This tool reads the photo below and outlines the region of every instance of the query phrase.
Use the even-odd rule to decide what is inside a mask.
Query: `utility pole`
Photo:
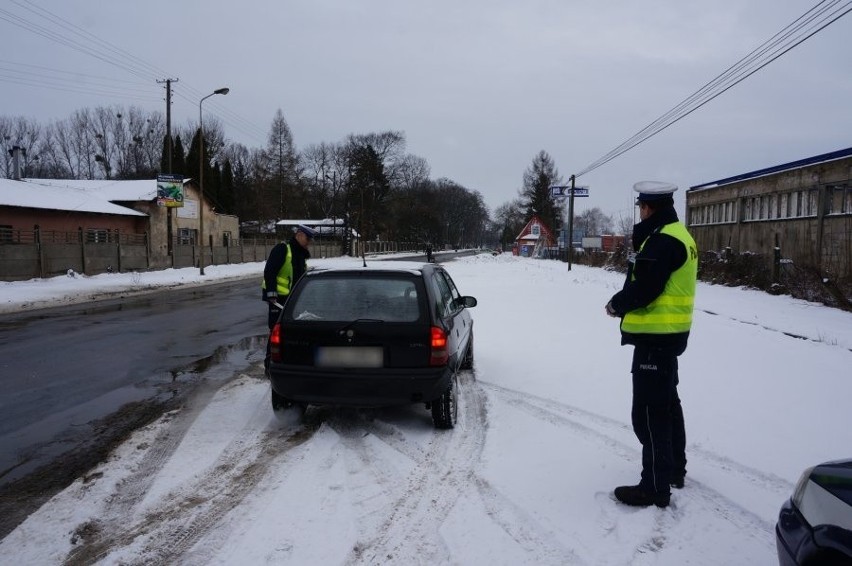
[[[166,83],[166,112],[167,144],[168,144],[167,151],[167,165],[168,169],[167,173],[172,174],[172,146],[171,123],[171,86],[172,82],[177,82],[180,80],[168,78],[163,80],[157,80],[157,83],[161,84]]]
[[[166,135],[167,143],[167,174],[172,174],[172,155],[173,153],[171,127],[171,86],[172,82],[177,82],[180,80],[168,78],[161,80],[157,80],[158,84],[166,83],[166,125],[167,131]],[[171,207],[168,207],[166,211],[167,219],[167,253],[173,260],[173,219]],[[171,263],[174,267],[174,261]]]
[[[568,271],[571,271],[573,258],[573,235],[574,205],[575,175],[571,175],[570,180],[571,181],[569,199],[569,208],[568,243],[569,247],[568,252]]]

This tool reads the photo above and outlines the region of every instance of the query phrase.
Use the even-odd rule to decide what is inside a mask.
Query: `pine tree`
[[[226,159],[222,168],[220,187],[220,203],[222,207],[222,212],[228,214],[236,214],[236,196],[235,191],[234,176],[230,160]]]
[[[547,152],[542,150],[535,157],[531,165],[525,172],[523,178],[523,186],[520,193],[527,221],[535,214],[553,231],[557,231],[563,224],[562,207],[555,202],[551,195],[551,186],[559,184],[560,177],[554,162]]]
[[[173,147],[173,154],[172,165],[173,173],[177,174],[181,174],[187,177],[191,177],[192,175],[188,173],[186,162],[186,156],[183,147],[180,135],[177,135],[175,139]]]

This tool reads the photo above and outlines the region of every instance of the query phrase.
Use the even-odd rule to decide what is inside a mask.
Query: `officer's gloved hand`
[[[611,302],[608,302],[605,306],[605,310],[607,314],[611,317],[616,317],[618,316],[611,304]]]

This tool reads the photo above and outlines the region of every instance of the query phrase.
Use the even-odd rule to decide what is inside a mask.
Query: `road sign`
[[[550,188],[552,197],[567,197],[571,195],[572,191],[570,186],[551,186]],[[573,197],[589,197],[589,188],[586,186],[575,186],[573,190]]]

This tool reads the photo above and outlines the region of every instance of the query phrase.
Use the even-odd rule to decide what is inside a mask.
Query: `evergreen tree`
[[[220,201],[223,213],[232,214],[236,214],[236,199],[234,177],[232,166],[230,160],[226,159],[223,166],[221,176]]]
[[[365,239],[373,239],[383,231],[386,217],[384,202],[390,187],[388,180],[385,174],[383,162],[371,145],[354,147],[350,159],[350,165],[352,173],[349,179],[347,203],[355,224]]]
[[[167,133],[164,137],[161,152],[160,167],[160,171],[166,174],[175,173],[170,169],[173,169],[174,163],[170,168],[169,163],[168,155],[169,157],[170,138],[171,136]]]
[[[186,162],[186,155],[184,151],[180,135],[177,135],[175,139],[173,147],[172,168],[174,174],[181,174],[187,177],[191,177],[192,175],[188,173]]]
[[[535,214],[554,232],[562,226],[563,221],[561,205],[556,203],[551,195],[551,186],[559,184],[560,177],[553,160],[546,151],[542,150],[535,156],[531,165],[525,172],[523,178],[523,186],[520,193],[527,221]]]

